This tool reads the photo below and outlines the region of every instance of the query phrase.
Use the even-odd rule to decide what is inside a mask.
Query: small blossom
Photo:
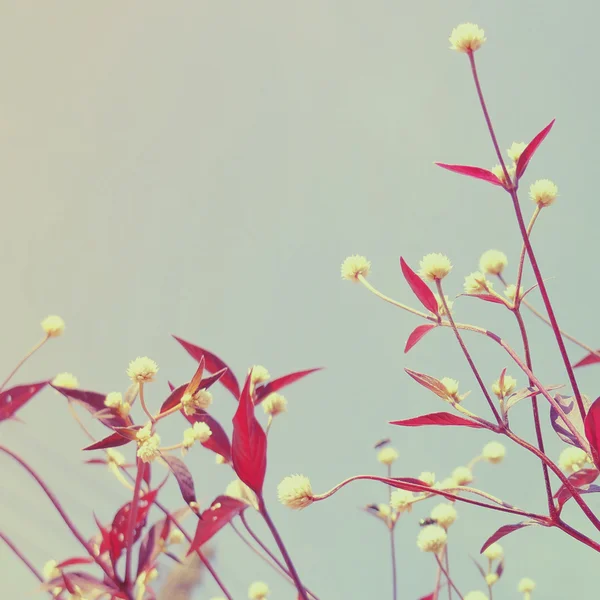
[[[489,291],[493,286],[491,282],[487,280],[484,275],[480,272],[474,272],[469,275],[465,277],[464,287],[465,293],[470,294],[474,294],[483,293]]]
[[[107,448],[106,450],[107,458],[109,463],[113,463],[119,467],[125,464],[125,459],[123,455],[118,451],[113,448]]]
[[[236,479],[228,485],[225,491],[225,495],[242,501],[258,510],[258,501],[256,495],[248,486],[238,479]]]
[[[530,187],[530,198],[541,208],[551,205],[556,199],[558,195],[558,188],[553,182],[547,179],[542,179],[534,182]]]
[[[511,146],[507,151],[508,157],[516,163],[527,146],[524,142],[513,142]]]
[[[136,433],[136,438],[138,442],[142,443],[148,440],[152,435],[152,423],[149,421],[140,429]]]
[[[122,394],[118,392],[112,392],[107,394],[104,401],[104,405],[109,408],[118,409],[123,402]]]
[[[179,529],[175,529],[169,534],[168,543],[171,544],[182,544],[185,538],[183,534]]]
[[[518,591],[522,593],[530,593],[536,588],[536,583],[532,579],[528,578],[522,578],[519,582],[518,587]]]
[[[359,275],[366,278],[369,272],[372,263],[363,256],[357,255],[352,255],[345,259],[341,267],[341,274],[342,278],[352,281],[359,281]]]
[[[384,447],[378,452],[377,456],[377,460],[381,463],[388,466],[397,460],[399,456],[397,451],[392,447]]]
[[[495,275],[501,274],[506,267],[508,260],[506,256],[503,252],[496,250],[487,250],[480,258],[479,265],[482,272],[485,273]]]
[[[417,537],[417,544],[420,550],[424,552],[428,552],[439,553],[445,546],[447,539],[447,531],[438,525],[429,525],[423,528],[422,528]]]
[[[443,377],[440,381],[446,390],[448,395],[449,399],[456,401],[461,401],[458,394],[459,386],[459,382],[453,378]]]
[[[573,473],[581,469],[589,459],[585,451],[578,448],[569,446],[562,451],[559,457],[558,464],[561,469],[569,473]]]
[[[440,526],[447,530],[449,526],[453,524],[457,517],[457,512],[453,505],[449,503],[441,503],[434,507],[430,514],[431,519],[435,520]]]
[[[514,284],[510,284],[505,288],[504,293],[507,298],[514,302],[515,301],[516,289],[516,285]],[[523,290],[522,285],[519,290],[519,298],[521,298],[523,294]]]
[[[464,596],[464,600],[489,600],[487,595],[486,594],[482,592],[477,590],[478,591],[472,591],[468,593]]]
[[[48,337],[57,337],[63,334],[65,328],[65,324],[64,320],[60,317],[55,315],[50,315],[44,319],[41,323],[41,325]]]
[[[390,505],[386,504],[378,504],[377,507],[377,516],[382,517],[380,518],[386,519],[390,517],[391,515],[391,509]]]
[[[448,257],[440,253],[431,253],[424,256],[420,263],[420,276],[424,279],[431,281],[441,280],[448,275],[452,268],[452,265]]]
[[[447,315],[446,307],[442,301],[441,297],[436,293],[436,297],[438,308],[438,312],[440,316]],[[447,306],[450,312],[452,312],[453,302],[447,295],[444,295],[444,299]]]
[[[492,586],[499,580],[499,576],[495,573],[488,573],[485,578],[487,585],[491,587]]]
[[[219,454],[216,454],[215,457],[215,462],[218,466],[219,465],[227,464],[227,459],[223,456]]]
[[[504,553],[501,545],[496,542],[489,545],[483,553],[483,555],[491,561],[498,560],[502,558]]]
[[[249,586],[248,595],[249,600],[264,600],[269,593],[269,589],[266,583],[258,581],[253,583]]]
[[[390,503],[392,507],[399,513],[406,512],[410,512],[412,508],[412,504],[414,500],[414,496],[413,493],[406,490],[401,489],[397,489],[392,492],[390,499]]]
[[[500,388],[500,379],[496,380],[492,385],[492,392],[500,399],[510,395],[515,390],[517,382],[512,376],[506,375],[505,374],[502,388]]]
[[[491,170],[494,175],[498,178],[503,185],[506,185],[507,181],[502,166],[498,164],[494,166]],[[511,181],[515,181],[516,169],[516,165],[507,166],[506,170],[508,174]]]
[[[468,484],[473,481],[473,477],[472,472],[469,468],[464,466],[460,466],[455,469],[452,474],[452,477],[458,486],[463,486]]]
[[[140,444],[137,451],[137,456],[144,462],[151,462],[159,456],[160,436],[157,434],[153,434],[150,438]]]
[[[483,449],[482,454],[483,459],[493,464],[497,464],[501,462],[504,458],[506,451],[505,447],[500,443],[493,441],[485,445]]]
[[[484,31],[476,25],[471,23],[465,23],[454,28],[449,39],[451,44],[450,48],[459,52],[467,53],[471,53],[479,49],[486,40]]]
[[[263,409],[265,414],[269,415],[273,417],[287,411],[287,401],[285,397],[280,394],[276,393],[272,393],[267,396],[263,402]]]
[[[52,381],[52,385],[57,387],[61,387],[69,389],[75,389],[78,387],[79,383],[76,377],[72,374],[67,372],[63,372],[56,375]]]
[[[309,506],[313,501],[313,494],[310,481],[306,476],[300,475],[293,475],[284,478],[279,484],[277,489],[279,501],[290,508],[298,510]]]
[[[131,361],[127,370],[127,375],[131,378],[133,382],[145,383],[154,381],[158,368],[156,362],[147,357],[137,357],[135,360]]]
[[[248,372],[252,371],[251,380],[251,384],[258,384],[262,383],[266,381],[271,377],[268,371],[264,366],[260,365],[254,365]]]
[[[435,473],[431,472],[423,472],[419,475],[418,479],[425,484],[429,486],[433,486],[435,483],[436,479],[435,477]]]
[[[213,398],[212,394],[207,390],[200,390],[193,394],[188,392],[184,393],[181,400],[183,409],[186,415],[192,415],[199,410],[205,410],[212,404]]]
[[[48,560],[44,565],[42,571],[43,576],[45,580],[51,580],[56,578],[60,576],[60,571],[57,567],[58,564],[56,560]]]

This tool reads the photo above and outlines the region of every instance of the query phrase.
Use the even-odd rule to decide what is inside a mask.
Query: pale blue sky
[[[386,498],[384,487],[362,482],[301,513],[292,513],[275,502],[275,486],[287,473],[306,473],[320,493],[352,474],[378,472],[372,444],[389,435],[401,454],[395,473],[410,476],[432,469],[441,478],[479,452],[490,436],[477,431],[396,429],[388,421],[444,408],[403,373],[404,366],[460,380],[462,389],[474,389],[467,406],[484,414],[483,401],[449,330],[435,332],[407,356],[402,353],[407,334],[420,322],[339,278],[339,265],[348,254],[360,253],[372,260],[372,284],[401,301],[414,302],[397,266],[401,254],[414,266],[426,252],[446,252],[455,266],[446,291],[455,296],[483,251],[494,246],[508,253],[512,278],[520,246],[508,198],[498,189],[436,169],[434,160],[491,166],[496,162],[479,110],[466,58],[448,50],[448,35],[456,24],[471,20],[484,28],[489,41],[477,56],[482,82],[503,148],[530,138],[556,116],[555,128],[529,168],[524,187],[536,178],[551,177],[560,187],[561,199],[540,220],[533,238],[561,324],[593,345],[600,334],[592,313],[597,293],[595,228],[600,212],[590,187],[596,166],[598,72],[595,53],[584,50],[596,38],[600,9],[596,3],[522,2],[275,1],[235,2],[0,2],[0,58],[4,82],[0,102],[0,158],[5,221],[0,242],[4,285],[3,372],[7,372],[40,335],[39,321],[50,312],[62,315],[68,324],[65,337],[51,342],[19,375],[18,381],[39,380],[67,370],[76,374],[83,388],[105,392],[127,388],[126,364],[140,354],[157,360],[161,375],[148,394],[156,406],[167,396],[167,380],[187,381],[196,366],[169,336],[174,333],[219,353],[241,377],[250,364],[263,364],[275,375],[320,365],[327,368],[288,390],[289,414],[278,420],[271,432],[267,492],[272,511],[303,578],[323,600],[390,597],[387,532],[357,508]],[[98,467],[82,467],[84,438],[70,421],[64,401],[49,389],[21,412],[26,425],[3,423],[1,438],[42,472],[86,533],[93,530],[92,508],[106,520],[127,497],[110,475]],[[541,530],[519,532],[504,541],[508,565],[494,599],[517,598],[516,583],[525,574],[538,581],[537,597],[549,600],[583,596],[593,585],[577,575],[595,568],[595,555],[558,532]],[[34,484],[4,457],[0,525],[38,566],[78,550]],[[477,467],[478,486],[518,506],[544,510],[538,464],[514,446],[502,465]],[[457,583],[465,592],[480,584],[470,559],[489,534],[512,518],[459,506],[460,517],[452,531],[451,552]],[[225,531],[216,539],[217,567],[237,600],[255,578],[269,582],[275,599],[292,598],[293,592]],[[402,599],[418,598],[433,589],[434,560],[414,546],[423,506],[397,526]],[[518,344],[516,326],[496,308],[463,297],[454,305],[458,319],[488,326]],[[551,384],[566,381],[548,329],[530,319],[538,377]],[[227,485],[232,474],[199,449],[189,458],[204,505]],[[0,547],[0,597],[37,598],[35,582],[4,547]],[[486,381],[492,382],[509,362],[488,340],[468,339]],[[216,391],[214,412],[228,430],[235,403],[225,391]],[[515,411],[512,424],[520,434],[531,435],[530,415],[525,404]],[[579,373],[583,391],[596,396],[597,368]],[[174,419],[163,437],[177,441],[183,423]],[[547,432],[551,455],[557,456],[562,446]],[[211,582],[196,597],[206,599],[218,592]],[[568,506],[564,514],[585,527],[577,510]],[[166,497],[178,503],[175,485],[170,483]],[[532,209],[523,193],[526,215]]]

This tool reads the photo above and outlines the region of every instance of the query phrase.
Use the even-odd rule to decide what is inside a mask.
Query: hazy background
[[[442,171],[434,160],[491,166],[497,163],[479,110],[466,58],[449,50],[447,38],[455,25],[470,20],[484,28],[489,41],[477,55],[483,85],[503,150],[514,141],[528,140],[556,116],[556,126],[528,170],[521,199],[527,216],[533,210],[525,190],[535,178],[550,177],[560,186],[560,200],[539,219],[533,239],[562,327],[592,344],[598,343],[597,223],[600,213],[593,184],[597,169],[597,51],[584,51],[596,39],[600,8],[595,2],[451,2],[359,1],[33,2],[0,2],[0,164],[3,207],[0,239],[3,319],[0,353],[3,374],[41,337],[40,319],[58,313],[68,323],[65,337],[52,341],[20,373],[15,383],[50,378],[60,371],[74,372],[83,388],[104,392],[127,389],[127,362],[141,354],[154,358],[160,366],[158,381],[148,388],[148,402],[155,407],[167,396],[167,381],[188,381],[196,365],[169,335],[174,333],[220,354],[241,378],[251,364],[264,364],[274,376],[320,365],[327,369],[286,390],[290,412],[277,420],[271,432],[266,492],[274,517],[304,580],[324,600],[391,598],[387,530],[358,508],[366,503],[385,501],[385,488],[361,481],[301,513],[290,512],[276,502],[275,486],[287,473],[307,473],[319,493],[352,474],[382,472],[371,446],[382,437],[391,436],[401,455],[394,473],[411,477],[430,469],[442,478],[477,454],[490,435],[455,429],[400,430],[387,421],[445,408],[403,372],[404,366],[461,380],[461,390],[473,389],[467,407],[485,416],[487,409],[450,331],[437,331],[405,357],[404,340],[419,322],[339,277],[339,265],[348,254],[365,254],[373,263],[370,281],[390,296],[415,304],[398,268],[400,254],[415,266],[424,253],[444,251],[456,265],[445,286],[453,297],[486,249],[499,247],[509,255],[509,279],[513,278],[520,245],[508,197],[497,188]],[[85,438],[69,417],[64,399],[47,389],[19,414],[26,424],[3,423],[0,438],[42,472],[86,535],[94,531],[92,510],[106,521],[129,496],[106,469],[83,465]],[[559,532],[539,529],[519,532],[505,539],[506,571],[493,596],[498,600],[517,598],[516,583],[525,575],[538,581],[537,599],[579,598],[591,590],[598,557]],[[10,459],[1,457],[0,526],[40,569],[46,561],[81,552],[38,488]],[[540,466],[518,447],[510,446],[504,464],[476,466],[477,485],[519,506],[544,511]],[[470,557],[497,527],[516,519],[462,506],[451,532],[450,553],[455,580],[464,593],[482,586]],[[216,566],[237,600],[257,578],[269,582],[273,599],[295,598],[293,591],[226,530],[215,538]],[[416,599],[434,589],[434,560],[416,549],[417,522],[436,504],[432,501],[402,519],[397,530],[401,599]],[[189,458],[204,507],[233,479],[229,468],[215,466],[213,455],[197,447]],[[17,600],[39,597],[35,581],[5,546],[0,546],[0,596]],[[456,318],[491,327],[518,345],[516,325],[497,307],[463,297],[455,303]],[[538,376],[550,384],[567,381],[548,328],[530,319]],[[494,344],[468,336],[485,381],[491,383],[503,367],[526,383]],[[229,431],[235,402],[222,388],[215,388],[214,413]],[[529,437],[533,431],[526,403],[513,412],[514,430]],[[166,444],[179,441],[184,420],[175,417],[160,431]],[[580,371],[582,390],[597,396],[597,368]],[[164,494],[174,507],[181,501],[172,481]],[[594,536],[571,505],[564,514]],[[548,432],[549,453],[556,457],[563,446]],[[211,580],[196,598],[220,595]],[[570,345],[574,359],[584,354]]]

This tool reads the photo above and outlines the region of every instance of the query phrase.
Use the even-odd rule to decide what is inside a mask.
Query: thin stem
[[[523,241],[547,312],[550,322],[578,407],[582,420],[586,415],[585,408],[578,385],[560,330],[536,257],[529,239],[520,206],[516,187],[512,184],[508,190],[511,196],[515,213]],[[468,53],[473,77],[484,116],[491,138],[499,160],[508,182],[510,180],[499,147],[481,88],[474,59],[473,52]]]
[[[439,296],[444,306],[450,325],[454,332],[458,342],[469,365],[478,383],[499,426],[502,426],[502,420],[491,397],[467,348],[458,330],[451,313],[444,295],[442,287],[441,280],[436,279],[436,284]]]
[[[518,308],[520,301],[520,293],[519,291],[521,286],[526,249],[525,244],[523,244],[521,250],[517,274],[517,277],[515,289],[515,303]],[[530,220],[530,222],[527,228],[527,236],[530,237],[532,229],[540,213],[541,209],[537,204],[536,208]]]
[[[180,410],[182,406],[181,402],[176,405],[170,409],[164,412],[158,414],[154,416],[153,421],[156,422]]]
[[[2,391],[7,384],[22,366],[37,350],[41,348],[50,337],[51,336],[47,335],[39,342],[20,360],[4,381],[0,385],[0,391]]]
[[[392,522],[388,528],[390,535],[390,548],[392,567],[392,578],[393,596],[393,600],[397,600],[397,572],[396,559],[395,536],[395,523]],[[387,475],[390,480],[392,477],[392,469],[391,464],[387,464]],[[389,485],[389,501],[391,505],[392,492],[393,488]]]
[[[126,556],[125,577],[125,585],[129,586],[130,582],[131,568],[131,564],[133,552],[133,537],[137,515],[139,498],[141,486],[146,465],[140,458],[137,458],[137,469],[132,500],[130,505],[129,518],[127,526],[125,541],[125,546],[127,550]],[[142,386],[140,383],[140,391]]]
[[[439,593],[440,589],[441,579],[442,572],[440,567],[438,564],[437,571],[435,585],[433,595],[433,600],[438,600]]]
[[[92,442],[96,441],[94,437],[83,423],[79,417],[71,400],[72,399],[68,399],[68,409],[71,415],[86,435]]]
[[[443,565],[442,562],[437,554],[435,554],[435,558],[437,562],[439,567],[446,578],[450,587],[452,587],[456,592],[461,600],[465,600],[463,596],[454,583],[451,578],[448,572]]]
[[[155,417],[151,414],[146,405],[144,395],[144,383],[140,381],[139,386],[139,396],[141,405],[143,410],[153,424],[157,421],[156,420]]]
[[[450,574],[449,557],[449,546],[447,542],[444,551],[445,567],[448,574],[449,575]],[[451,585],[448,585],[448,600],[452,600],[452,589]]]
[[[301,581],[294,565],[279,533],[266,508],[264,501],[261,496],[258,495],[259,511],[269,528],[280,551],[298,591],[299,597],[303,600],[308,600],[307,593]]]

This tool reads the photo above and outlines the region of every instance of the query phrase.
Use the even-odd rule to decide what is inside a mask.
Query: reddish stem
[[[137,471],[135,481],[132,501],[130,507],[129,516],[125,540],[125,547],[127,548],[125,572],[125,585],[130,586],[131,565],[133,550],[135,525],[137,516],[140,491],[146,465],[140,458],[137,458]]]
[[[457,593],[460,599],[460,600],[464,600],[464,597],[458,589],[452,580],[448,572],[444,567],[438,555],[436,553],[435,557],[439,567],[446,578],[447,579],[449,588],[453,588]]]

